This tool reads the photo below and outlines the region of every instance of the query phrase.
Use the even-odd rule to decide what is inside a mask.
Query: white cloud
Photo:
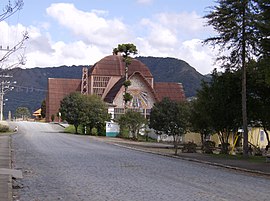
[[[207,46],[203,46],[202,43],[203,37],[210,34],[212,30],[204,26],[204,22],[202,18],[194,12],[190,13],[161,13],[157,14],[151,19],[143,19],[140,21],[140,25],[147,30],[147,35],[138,37],[137,42],[141,55],[152,56],[169,57],[173,57],[184,60],[199,71],[200,73],[205,74],[210,72],[213,70],[214,56],[215,52]]]
[[[213,49],[207,46],[203,46],[202,44],[202,40],[198,39],[187,40],[187,41],[176,43],[178,44],[173,47],[169,47],[171,46],[161,48],[157,47],[152,44],[147,40],[143,38],[137,38],[136,42],[139,50],[140,50],[138,55],[143,56],[170,57],[180,59],[185,61],[191,65],[193,67],[199,72],[202,74],[206,74],[210,73],[213,69],[214,60],[216,51],[215,53]]]
[[[57,4],[52,4],[47,10],[48,15],[56,19],[61,25],[65,27],[73,33],[79,40],[83,40],[87,44],[106,46],[111,43],[116,43],[120,41],[126,41],[130,35],[127,27],[121,20],[117,19],[106,19],[102,16],[108,11],[94,10],[91,12],[84,12],[77,9],[73,4],[63,3],[59,3]]]
[[[7,44],[7,41],[17,41],[13,39],[21,37],[19,37],[23,30],[28,30],[30,38],[27,44],[26,52],[27,60],[26,67],[35,67],[69,65],[91,65],[112,52],[112,49],[121,43],[134,43],[137,47],[141,56],[172,57],[184,60],[203,74],[209,73],[213,70],[214,56],[214,51],[207,46],[204,46],[200,43],[205,35],[210,35],[212,30],[204,27],[204,22],[195,12],[189,13],[160,13],[152,16],[152,18],[145,18],[138,22],[131,25],[126,24],[120,19],[114,18],[110,18],[110,12],[101,10],[93,10],[89,12],[85,12],[77,9],[73,4],[60,3],[58,4],[52,4],[47,10],[48,15],[57,21],[64,33],[69,31],[74,36],[72,41],[65,42],[60,40],[54,42],[54,37],[49,31],[55,27],[47,22],[38,23],[38,27],[31,26],[25,27],[21,25],[11,26],[4,22],[0,22],[0,45]]]
[[[200,36],[204,32],[209,32],[210,30],[204,26],[205,24],[205,20],[195,12],[187,13],[188,12],[184,12],[182,13],[161,13],[156,15],[155,18],[158,22],[159,23],[178,33],[182,37],[195,37]]]
[[[37,67],[35,66],[42,67],[58,66],[63,65],[91,65],[102,58],[105,54],[101,52],[97,46],[89,46],[85,45],[82,41],[79,41],[72,43],[67,44],[61,41],[58,42],[52,45],[53,50],[54,48],[54,53],[52,54],[47,54],[43,52],[37,51],[28,53],[27,56],[28,65],[32,67]]]

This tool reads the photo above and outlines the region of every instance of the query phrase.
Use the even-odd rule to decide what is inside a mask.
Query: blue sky
[[[4,46],[18,41],[22,32],[26,30],[28,31],[30,38],[25,45],[26,65],[22,68],[37,67],[42,67],[66,65],[91,65],[107,55],[111,54],[113,48],[122,43],[134,43],[137,47],[140,56],[171,57],[184,60],[192,66],[198,71],[203,74],[211,72],[215,66],[213,65],[215,56],[213,49],[208,46],[202,46],[201,41],[214,34],[213,30],[209,27],[204,26],[206,22],[201,18],[210,10],[206,8],[214,5],[214,0],[119,0],[44,0],[40,1],[32,0],[24,0],[24,6],[22,10],[5,21],[0,22],[0,43]],[[2,8],[9,0],[1,0],[0,7]]]

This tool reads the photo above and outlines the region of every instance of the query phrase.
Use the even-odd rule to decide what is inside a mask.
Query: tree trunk
[[[270,141],[269,134],[266,128],[264,126],[264,132],[265,132],[268,143],[268,146],[270,146]]]
[[[74,125],[75,129],[75,134],[78,134],[78,125]]]
[[[179,154],[178,153],[178,146],[176,142],[175,147],[175,155]]]
[[[243,7],[242,26],[242,53],[241,57],[242,65],[242,114],[243,132],[244,130],[243,137],[243,155],[244,157],[248,157],[248,141],[247,114],[247,103],[246,84],[246,11],[247,1],[244,1],[243,3]]]
[[[178,147],[177,136],[175,135],[173,135],[174,142],[175,154],[176,156],[178,152]]]

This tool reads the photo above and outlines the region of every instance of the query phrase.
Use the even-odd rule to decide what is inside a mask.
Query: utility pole
[[[4,101],[4,96],[8,90],[9,91],[11,90],[15,87],[11,87],[11,82],[9,81],[3,80],[6,78],[11,78],[14,76],[6,75],[2,74],[1,76],[0,74],[0,78],[2,78],[0,85],[1,85],[0,88],[0,121],[4,120],[3,119],[3,113],[4,109],[3,111]],[[14,84],[17,82],[13,82]]]

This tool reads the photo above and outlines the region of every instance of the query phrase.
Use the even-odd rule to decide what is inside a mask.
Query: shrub
[[[202,149],[204,153],[209,154],[213,154],[213,150],[215,149],[215,142],[213,141],[205,141],[203,144],[203,148]]]
[[[228,154],[230,145],[229,143],[221,143],[220,147],[221,147],[220,155],[221,154]]]
[[[1,125],[0,123],[0,131],[1,133],[8,132],[9,131],[9,127],[5,125]]]
[[[197,145],[193,142],[189,142],[185,144],[184,143],[182,150],[183,153],[196,153],[196,149]]]
[[[91,134],[95,136],[98,136],[98,132],[97,128],[92,128],[91,130]]]

